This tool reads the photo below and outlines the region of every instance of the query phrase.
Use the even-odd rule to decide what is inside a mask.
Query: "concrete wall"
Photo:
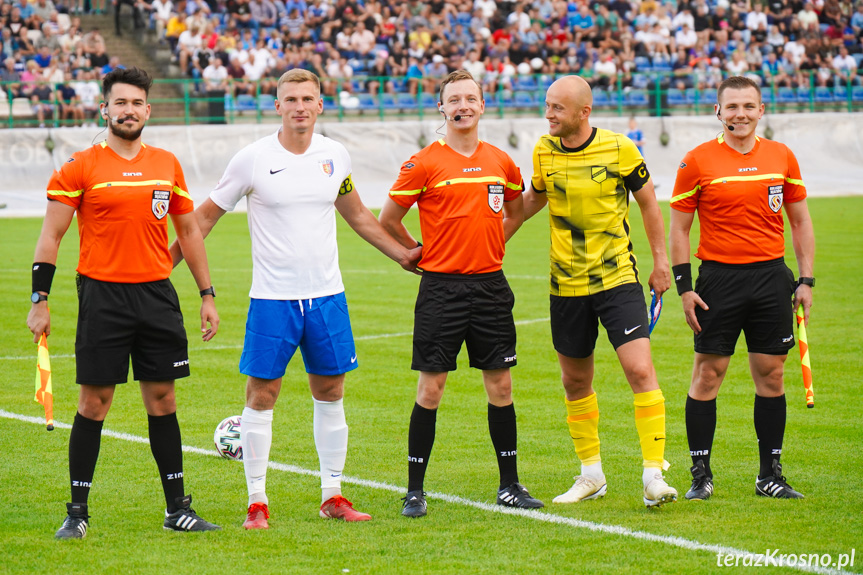
[[[810,196],[860,194],[863,173],[863,114],[828,113],[823,114],[793,114],[764,117],[759,128],[762,134],[769,122],[775,139],[789,145],[798,158]],[[105,133],[96,128],[0,130],[0,204],[6,204],[0,215],[39,215],[44,213],[45,188],[52,170],[57,168],[74,152],[104,139]],[[355,183],[366,204],[372,207],[380,207],[402,163],[418,150],[421,135],[429,143],[440,136],[441,121],[423,121],[334,123],[319,122],[318,131],[345,144],[352,157]],[[177,155],[184,169],[190,190],[197,203],[204,199],[218,180],[230,157],[243,146],[275,131],[278,126],[274,121],[268,124],[242,125],[150,126],[144,132],[146,144],[168,149]],[[662,200],[670,197],[678,164],[687,150],[719,134],[721,126],[713,116],[638,118],[645,137],[645,154],[648,166],[658,187],[657,194]],[[548,127],[543,119],[486,119],[481,122],[480,137],[508,152],[520,167],[526,181],[532,172],[531,153],[536,141]],[[627,118],[594,117],[592,125],[621,132],[627,132]],[[663,147],[658,140],[664,125],[670,137],[669,146]],[[45,144],[49,134],[56,144],[53,155],[48,153]]]

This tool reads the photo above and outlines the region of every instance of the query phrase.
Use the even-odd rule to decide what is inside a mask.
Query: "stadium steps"
[[[101,15],[81,15],[82,28],[85,33],[97,26],[105,40],[107,56],[118,56],[122,65],[127,67],[138,66],[148,71],[153,77],[161,79],[169,77],[167,65],[161,52],[167,52],[167,61],[171,60],[167,48],[160,51],[155,39],[155,33],[148,29],[134,30],[131,13],[124,7],[121,17],[121,30],[124,36],[118,37],[114,32],[114,19],[113,12]],[[181,84],[155,83],[152,88],[149,96],[150,100],[156,100],[157,104],[153,106],[151,116],[153,120],[182,118],[185,113],[182,101],[170,102],[163,101],[182,98]]]

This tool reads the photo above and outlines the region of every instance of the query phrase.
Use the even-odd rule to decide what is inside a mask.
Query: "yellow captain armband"
[[[339,195],[344,195],[349,193],[354,190],[354,186],[351,175],[348,175],[341,184],[339,191]]]

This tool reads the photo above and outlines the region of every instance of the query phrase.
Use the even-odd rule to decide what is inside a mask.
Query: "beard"
[[[133,131],[124,131],[121,125],[117,124],[116,125],[113,121],[109,124],[109,128],[112,134],[117,137],[129,141],[134,141],[138,139],[141,135],[144,127],[143,125],[139,128]]]

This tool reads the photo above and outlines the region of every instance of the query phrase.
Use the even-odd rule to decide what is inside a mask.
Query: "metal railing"
[[[202,81],[194,79],[158,79],[151,90],[152,124],[261,123],[275,116],[274,95],[261,93],[261,83],[253,83],[254,91],[241,93],[237,84],[230,84],[227,92],[204,91]],[[423,91],[423,81],[412,83],[407,77],[361,77],[349,79],[323,78],[325,88],[323,120],[338,121],[420,119],[439,116],[436,92]],[[712,112],[716,97],[716,88],[676,88],[672,85],[680,79],[668,72],[633,74],[626,86],[619,75],[614,86],[593,89],[593,113],[599,115],[696,115]],[[831,86],[816,86],[814,70],[807,88],[780,87],[771,82],[761,89],[767,113],[806,112],[863,112],[863,87],[850,82]],[[555,77],[541,75],[513,76],[505,86],[502,82],[495,93],[485,95],[486,115],[500,117],[543,117],[546,91]],[[7,128],[40,126],[35,110],[38,103],[15,93],[16,85],[5,81],[0,87],[7,98],[0,97],[0,126]],[[42,123],[49,127],[78,126],[82,121],[63,117],[64,103],[60,101],[56,90],[52,90],[50,99],[39,101],[46,114]],[[84,123],[101,123],[97,102],[86,109]],[[370,81],[377,81],[377,90],[374,94],[363,91]],[[168,96],[154,96],[166,92],[175,94]]]

